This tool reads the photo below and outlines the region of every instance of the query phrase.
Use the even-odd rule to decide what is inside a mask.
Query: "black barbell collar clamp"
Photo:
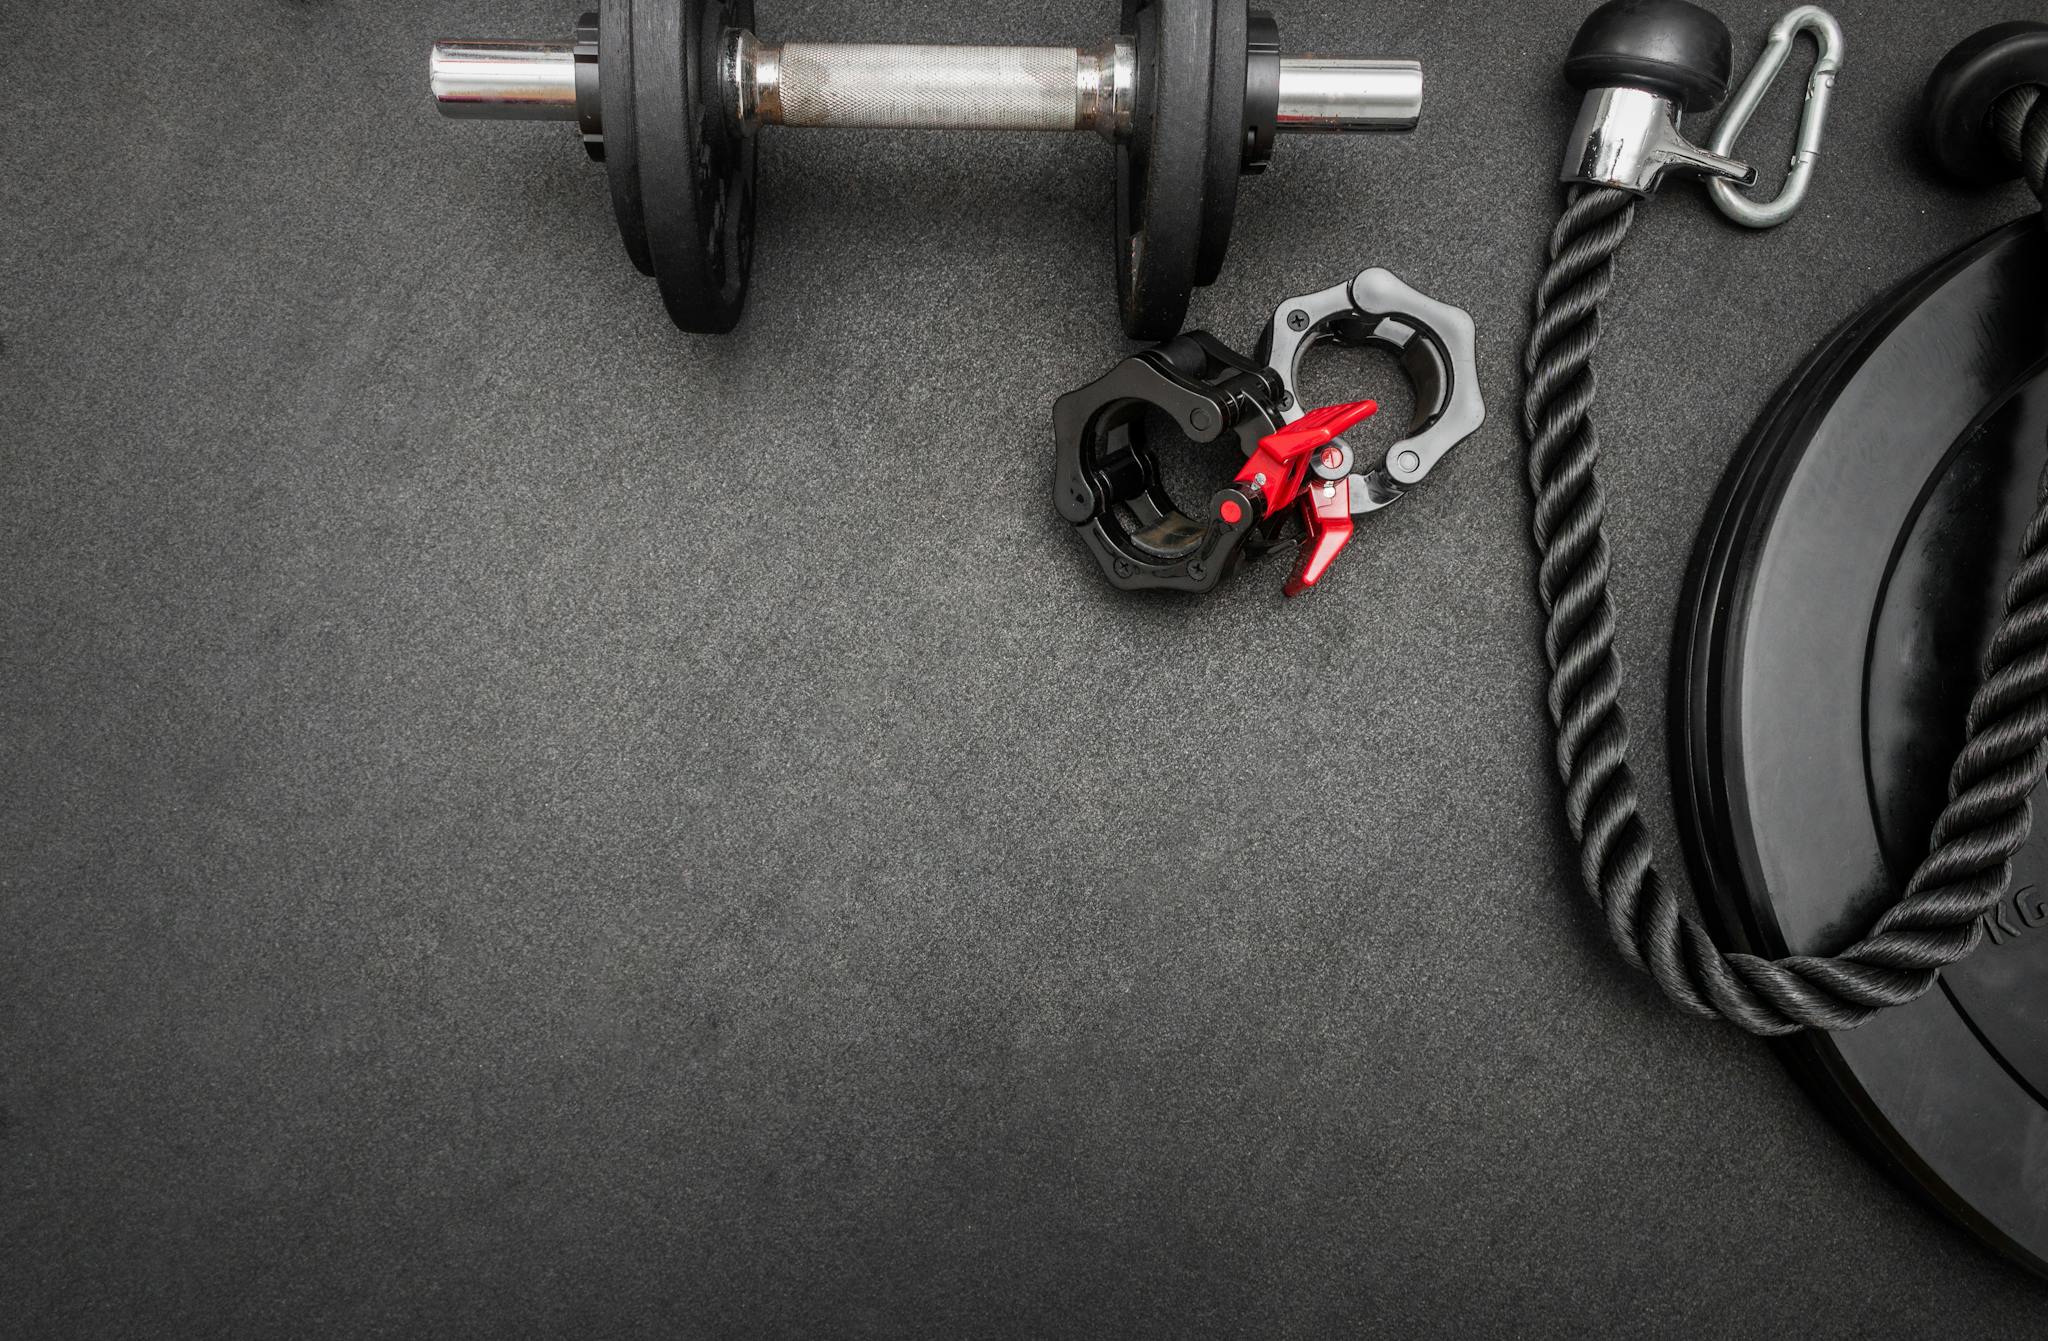
[[[1077,529],[1111,583],[1124,590],[1165,590],[1199,594],[1211,591],[1250,554],[1262,553],[1276,543],[1283,518],[1268,518],[1257,486],[1228,485],[1211,498],[1205,519],[1183,512],[1165,489],[1155,448],[1144,436],[1147,412],[1163,412],[1190,441],[1209,444],[1233,433],[1248,459],[1263,438],[1282,427],[1279,378],[1204,332],[1192,331],[1125,359],[1100,379],[1061,396],[1053,409],[1056,441],[1055,502],[1062,516]]]

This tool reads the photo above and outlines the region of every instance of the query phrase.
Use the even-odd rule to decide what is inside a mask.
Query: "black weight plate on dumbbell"
[[[1230,242],[1245,151],[1245,108],[1249,38],[1249,0],[1216,0],[1215,9],[1210,106],[1210,137],[1206,174],[1202,239],[1196,274],[1196,285],[1207,286],[1219,278]]]
[[[604,161],[617,225],[630,259],[644,274],[653,275],[641,202],[634,88],[632,0],[602,0],[599,27],[600,73],[599,94],[605,130]]]
[[[1209,113],[1215,64],[1216,0],[1123,0],[1122,31],[1135,36],[1139,87],[1131,134],[1117,149],[1117,270],[1123,325],[1132,338],[1158,341],[1176,333],[1183,322],[1201,267],[1212,127]]]
[[[754,142],[741,131],[726,104],[719,78],[725,32],[753,26],[752,0],[632,0],[631,15],[634,119],[640,200],[651,268],[672,321],[687,332],[720,333],[733,329],[743,311],[751,266],[756,158]]]
[[[2039,489],[2048,439],[2048,333],[2035,296],[2048,287],[2048,234],[2031,218],[1983,239],[1909,281],[1842,330],[1780,395],[1731,467],[1693,560],[1674,659],[1673,770],[1695,881],[1726,945],[1765,956],[1835,953],[1860,934],[1893,899],[1925,850],[1988,642]],[[1780,1045],[1796,1075],[1876,1156],[1988,1242],[2037,1270],[2048,1271],[2048,1207],[2039,1172],[2048,1166],[2048,824],[2040,824],[2013,861],[2014,887],[1986,924],[1986,942],[1923,999],[1845,1034],[1801,1036]]]

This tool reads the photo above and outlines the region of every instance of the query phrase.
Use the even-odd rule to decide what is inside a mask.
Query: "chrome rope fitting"
[[[1706,149],[1689,141],[1682,130],[1683,115],[1713,109],[1727,95],[1731,74],[1731,44],[1727,28],[1711,13],[1685,0],[1637,0],[1633,3],[1604,5],[1583,26],[1566,63],[1567,78],[1586,95],[1568,143],[1560,180],[1567,184],[1613,188],[1646,197],[1654,193],[1667,172],[1680,172],[1708,179],[1715,205],[1729,220],[1753,228],[1769,228],[1790,218],[1804,200],[1814,170],[1845,45],[1839,23],[1826,11],[1810,4],[1790,11],[1772,29],[1766,46]],[[1813,33],[1818,49],[1786,186],[1773,201],[1752,201],[1740,191],[1757,183],[1756,168],[1733,156],[1736,142],[1786,64],[1800,32]]]

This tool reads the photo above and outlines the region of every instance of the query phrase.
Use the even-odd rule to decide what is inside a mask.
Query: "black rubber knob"
[[[1714,14],[1686,0],[1609,0],[1590,15],[1580,28],[1564,65],[1567,81],[1580,90],[1621,87],[1643,88],[1672,99],[1686,112],[1710,110],[1725,98],[1732,73],[1731,39],[1727,26]]]
[[[2048,23],[2016,20],[1981,30],[1955,47],[1938,65],[1925,88],[1922,120],[1929,148],[1944,171],[1966,183],[1989,186],[2019,177],[2020,169],[1997,144],[1989,123],[1993,108],[2008,92],[2030,85],[2048,86]]]

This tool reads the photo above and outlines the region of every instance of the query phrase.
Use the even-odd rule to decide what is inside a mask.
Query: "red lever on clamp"
[[[1264,498],[1263,516],[1270,517],[1296,500],[1301,493],[1303,481],[1314,451],[1377,412],[1377,403],[1370,400],[1321,408],[1263,439],[1236,478],[1237,483],[1262,490]]]
[[[1305,484],[1308,469],[1316,454],[1343,433],[1377,413],[1377,403],[1369,400],[1320,408],[1264,439],[1236,477],[1237,483],[1258,491],[1263,500],[1262,515],[1269,518],[1298,500],[1303,503],[1303,517],[1307,532],[1297,567],[1285,586],[1287,596],[1298,596],[1315,585],[1346,546],[1353,535],[1349,478],[1319,479]]]
[[[1337,481],[1318,481],[1310,484],[1303,510],[1308,535],[1302,543],[1296,569],[1285,584],[1285,594],[1290,598],[1302,595],[1316,584],[1352,539],[1354,527],[1350,505],[1351,480],[1347,478]]]

